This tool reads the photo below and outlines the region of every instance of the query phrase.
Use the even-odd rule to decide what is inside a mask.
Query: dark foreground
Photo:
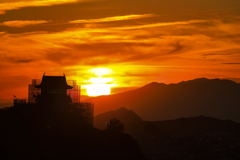
[[[137,140],[145,156],[150,160],[240,160],[240,124],[230,120],[222,120],[205,116],[201,116],[162,121],[144,121],[134,112],[125,108],[121,108],[116,110],[97,115],[94,122],[95,127],[105,130],[104,122],[114,117],[122,121],[125,127],[125,133],[131,134],[132,137]]]
[[[83,117],[79,116],[82,111],[73,106],[64,107],[50,106],[41,106],[36,104],[31,106],[11,107],[0,111],[0,142],[1,152],[0,159],[6,158],[7,159],[64,159],[94,159],[119,160],[146,159],[136,142],[131,136],[118,131],[107,129],[103,131],[97,129],[86,123]]]

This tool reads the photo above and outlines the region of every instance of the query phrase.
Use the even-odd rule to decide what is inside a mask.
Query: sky
[[[239,82],[240,76],[240,0],[234,0],[111,0],[0,0],[0,103],[10,100],[15,96],[26,99],[28,86],[32,79],[41,79],[43,74],[50,75],[66,75],[67,79],[77,80],[78,84],[83,86],[91,83],[96,78],[105,78],[106,82],[114,87],[116,92],[128,88],[140,87],[152,82],[167,83],[175,83],[201,77],[211,78],[228,78]],[[105,70],[103,74],[93,71],[98,68]]]

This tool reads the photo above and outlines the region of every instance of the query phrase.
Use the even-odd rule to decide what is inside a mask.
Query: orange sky
[[[21,98],[27,98],[27,86],[33,78],[41,79],[44,72],[48,75],[60,75],[64,72],[68,79],[76,79],[80,85],[88,85],[90,79],[98,76],[88,70],[101,67],[112,69],[111,74],[102,76],[106,78],[112,78],[111,84],[121,88],[138,87],[154,81],[166,83],[172,83],[201,77],[212,78],[231,78],[239,81],[240,73],[240,0],[197,0],[193,1],[185,0],[104,0],[1,0],[0,7],[0,104],[8,99],[12,99],[12,95],[16,95]]]

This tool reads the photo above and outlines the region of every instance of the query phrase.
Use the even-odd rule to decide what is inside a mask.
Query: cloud
[[[188,20],[190,21],[185,21],[173,22],[159,23],[155,23],[143,25],[132,26],[120,27],[116,27],[116,29],[135,29],[148,28],[157,27],[168,26],[181,25],[185,25],[197,23],[203,23],[208,21],[205,20]]]
[[[178,21],[152,27],[151,23],[148,27],[138,27],[132,26],[136,29],[124,29],[116,27],[96,26],[81,28],[70,28],[64,31],[56,32],[32,32],[21,34],[12,34],[6,33],[1,35],[2,46],[0,47],[1,53],[10,57],[9,59],[0,57],[12,66],[18,62],[18,69],[22,71],[26,70],[30,73],[29,69],[33,68],[31,73],[42,73],[46,71],[53,74],[61,73],[67,67],[73,67],[80,68],[73,71],[67,70],[71,76],[82,67],[112,66],[119,66],[115,69],[123,68],[123,75],[125,75],[126,80],[121,79],[121,83],[129,81],[134,81],[131,83],[142,83],[141,74],[144,79],[156,77],[164,77],[168,82],[172,82],[177,76],[182,77],[198,77],[228,74],[228,77],[233,77],[233,73],[228,72],[234,68],[229,65],[229,69],[221,63],[228,62],[236,62],[237,54],[225,54],[228,53],[237,53],[240,49],[237,36],[232,33],[232,37],[227,37],[222,36],[230,32],[224,27],[225,22],[219,21],[210,21],[215,25],[208,25],[209,21],[198,23],[191,23],[199,21]],[[141,64],[142,68],[135,68],[129,71],[132,65],[139,66]],[[139,77],[136,76],[136,81],[132,79],[136,73]],[[201,58],[204,54],[206,58]],[[36,68],[39,64],[41,68]],[[237,29],[237,23],[231,22],[236,25]],[[151,73],[152,77],[147,73]],[[79,74],[79,77],[84,75]],[[30,68],[28,66],[35,66]]]
[[[240,65],[240,63],[223,63],[221,64],[233,65]]]
[[[178,40],[174,45],[175,49],[169,52],[169,54],[171,54],[179,51],[183,49],[184,48],[180,43]]]
[[[46,59],[64,66],[69,65],[76,65],[80,64],[85,65],[100,65],[118,63],[130,61],[132,58],[136,60],[139,59],[143,59],[144,57],[140,55],[141,53],[138,54],[138,57],[135,53],[134,48],[138,46],[151,46],[150,44],[138,43],[132,43],[120,42],[116,43],[106,42],[99,42],[95,43],[85,43],[81,44],[77,43],[70,43],[62,44],[67,48],[58,48],[60,49],[49,48],[46,52],[45,57]],[[136,57],[136,59],[134,58],[132,57]]]
[[[2,43],[6,43],[6,47],[3,53],[11,53],[15,55],[16,50],[19,52],[25,53],[29,52],[30,57],[20,57],[13,62],[32,62],[30,61],[36,59],[53,63],[63,66],[83,65],[87,65],[91,66],[113,64],[124,63],[141,64],[145,65],[149,64],[153,65],[161,63],[165,65],[169,62],[169,66],[177,62],[173,59],[179,59],[178,63],[185,62],[181,59],[187,59],[194,62],[194,61],[199,60],[198,64],[200,65],[203,60],[201,59],[202,55],[222,53],[222,51],[226,52],[233,48],[237,48],[237,43],[234,47],[234,43],[228,44],[230,41],[223,41],[221,38],[213,41],[208,29],[214,30],[211,27],[199,28],[199,22],[203,23],[207,21],[198,20],[188,21],[165,23],[152,27],[149,23],[150,31],[146,24],[145,27],[138,27],[132,26],[136,29],[129,29],[125,30],[121,28],[112,27],[106,28],[88,28],[70,29],[63,32],[51,33],[39,32],[35,32],[24,34],[3,34]],[[219,57],[208,57],[211,59],[218,58],[221,64],[220,60],[223,55],[219,55]],[[196,33],[193,34],[193,29]],[[12,50],[11,48],[16,48]]]
[[[119,16],[109,17],[97,19],[92,19],[76,20],[68,22],[70,23],[91,23],[106,22],[118,21],[129,20],[144,18],[152,17],[156,15],[150,14],[134,15],[133,13],[133,15],[129,15]]]
[[[9,10],[17,9],[25,7],[29,7],[44,6],[48,6],[61,4],[68,3],[74,3],[80,1],[78,0],[33,0],[29,1],[25,0],[26,1],[21,1],[6,3],[0,3],[0,14],[5,14],[6,11]]]
[[[32,59],[23,59],[25,60],[21,60],[13,61],[16,63],[29,63],[35,61]]]
[[[17,20],[13,21],[8,21],[1,23],[0,22],[0,26],[3,25],[1,26],[16,27],[24,27],[30,25],[35,25],[39,24],[48,23],[48,21],[40,20],[32,20],[26,21],[20,20]]]

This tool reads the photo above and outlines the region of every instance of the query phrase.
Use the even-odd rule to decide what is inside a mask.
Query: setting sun
[[[111,92],[111,86],[108,84],[91,84],[86,87],[87,89],[87,94],[90,96],[94,96],[105,95],[109,95]]]
[[[111,92],[111,87],[113,86],[112,81],[113,83],[113,78],[109,77],[102,77],[104,76],[108,76],[114,72],[111,69],[107,68],[94,68],[87,71],[89,72],[93,74],[94,74],[95,77],[91,77],[87,82],[91,84],[85,85],[85,86],[88,95],[91,96],[109,95]]]

